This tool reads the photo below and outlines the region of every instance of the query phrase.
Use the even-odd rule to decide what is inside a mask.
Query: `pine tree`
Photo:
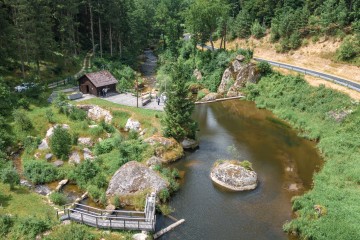
[[[166,115],[163,122],[164,126],[163,132],[166,137],[173,137],[177,140],[180,141],[187,137],[193,139],[196,137],[197,124],[191,117],[192,113],[194,109],[194,103],[189,99],[187,97],[188,92],[185,85],[186,81],[186,72],[185,68],[180,62],[174,65],[172,73],[173,85],[168,93],[168,99],[166,103],[165,110]]]

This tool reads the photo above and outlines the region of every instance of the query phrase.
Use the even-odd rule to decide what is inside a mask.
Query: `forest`
[[[148,135],[159,131],[162,117],[167,126],[164,131],[168,136],[195,137],[197,124],[188,120],[194,108],[193,102],[184,103],[183,99],[201,100],[208,92],[216,92],[224,70],[238,54],[244,55],[247,61],[251,61],[253,49],[227,50],[227,44],[230,40],[255,38],[265,42],[265,36],[275,47],[277,53],[285,53],[300,48],[310,42],[317,42],[322,38],[335,38],[341,41],[333,61],[360,67],[360,0],[102,0],[0,0],[0,181],[0,211],[10,204],[10,209],[17,212],[16,216],[0,215],[0,236],[12,239],[34,239],[38,234],[52,229],[51,235],[45,239],[93,239],[104,237],[103,233],[93,231],[84,226],[60,226],[52,213],[53,209],[42,203],[42,199],[35,194],[23,194],[18,188],[20,177],[11,156],[18,148],[23,150],[23,175],[35,183],[47,183],[67,178],[74,182],[84,191],[88,191],[91,198],[105,205],[105,191],[111,174],[132,158],[139,162],[150,156],[153,150],[149,145],[144,146],[138,134],[121,135],[120,130],[128,118],[134,115],[143,121],[148,128]],[[305,195],[293,198],[292,204],[296,217],[283,225],[283,230],[304,239],[354,239],[359,236],[359,214],[350,207],[358,198],[359,174],[358,170],[359,128],[359,105],[348,97],[323,87],[317,88],[310,87],[301,77],[284,76],[272,70],[268,64],[256,64],[262,79],[258,85],[248,84],[244,90],[247,100],[254,101],[259,108],[269,109],[300,131],[299,135],[316,143],[325,162],[324,170],[314,175],[314,188]],[[91,58],[92,66],[86,68],[85,73],[107,68],[118,80],[118,88],[133,88],[136,81],[140,79],[140,57],[145,49],[151,49],[158,56],[157,79],[159,91],[173,88],[170,104],[184,104],[181,116],[165,114],[106,103],[96,99],[86,102],[110,109],[115,118],[112,124],[101,122],[97,128],[89,128],[93,124],[83,111],[71,106],[63,95],[59,95],[52,104],[46,102],[52,91],[47,85],[63,79],[77,80],[73,76],[86,64],[84,59]],[[67,145],[66,155],[59,152],[59,158],[67,158],[71,149],[80,149],[76,139],[81,135],[99,138],[111,137],[95,145],[94,150],[99,160],[68,167],[56,168],[48,162],[33,160],[34,153],[47,126],[56,123],[68,123],[72,130],[57,139],[67,138],[57,145]],[[179,171],[156,166],[156,171],[170,182],[169,191],[163,191],[161,198],[161,212],[172,210],[166,204],[171,194],[179,189]],[[356,112],[342,123],[335,123],[326,114],[333,109],[343,109]],[[36,83],[35,89],[15,94],[14,86],[30,82]],[[38,216],[28,216],[28,210],[18,209],[22,201],[40,210]],[[195,67],[204,75],[201,84],[193,77]],[[62,195],[53,195],[54,201],[61,205],[65,202]],[[184,133],[182,126],[172,127],[180,117],[188,132]],[[323,213],[316,215],[312,208],[320,203]],[[215,51],[215,41],[220,41],[220,49]],[[124,232],[121,237],[131,237],[131,232]],[[184,41],[184,34],[190,34],[190,39]],[[206,44],[213,51],[203,51]],[[144,203],[136,199],[138,206]],[[337,148],[333,142],[340,143]]]
[[[356,0],[334,0],[318,1],[302,0],[298,1],[290,0],[243,1],[229,0],[217,0],[213,1],[203,0],[194,1],[188,0],[118,0],[96,1],[90,0],[84,1],[70,0],[60,1],[38,0],[19,0],[11,1],[1,0],[0,5],[0,43],[1,66],[0,73],[4,76],[13,74],[19,79],[27,79],[51,81],[40,74],[44,71],[51,72],[51,76],[58,75],[76,63],[76,57],[90,51],[99,56],[120,59],[125,63],[135,64],[134,58],[145,47],[153,45],[160,40],[164,47],[176,52],[180,38],[184,32],[190,32],[193,36],[193,40],[200,43],[211,42],[215,39],[220,39],[246,38],[252,35],[259,39],[269,32],[271,36],[271,41],[279,43],[279,51],[286,51],[300,47],[304,40],[310,36],[318,38],[322,35],[338,36],[346,39],[341,48],[340,60],[351,60],[359,56],[360,8],[360,2]]]

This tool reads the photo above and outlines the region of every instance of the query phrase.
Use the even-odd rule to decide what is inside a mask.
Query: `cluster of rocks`
[[[247,63],[245,61],[245,57],[242,55],[238,55],[235,60],[231,64],[231,66],[226,69],[223,74],[221,83],[219,85],[217,93],[221,95],[226,95],[226,97],[232,97],[239,96],[241,89],[248,83],[257,83],[260,77],[260,74],[256,67],[256,64],[251,62]]]
[[[202,102],[213,101],[219,98],[226,97],[234,97],[241,96],[241,89],[248,83],[257,83],[260,77],[260,74],[256,67],[256,64],[252,62],[245,62],[246,58],[242,55],[238,55],[228,68],[226,68],[222,76],[221,82],[218,88],[216,93],[209,93],[201,100]],[[196,69],[198,71],[194,71],[194,75],[197,79],[201,79],[200,76],[201,72]]]
[[[139,121],[131,118],[130,117],[127,121],[127,122],[124,129],[126,131],[134,131],[139,132],[143,129],[141,129],[141,125]]]
[[[110,111],[104,109],[96,105],[78,105],[77,107],[83,110],[87,111],[87,117],[92,120],[96,121],[100,121],[103,120],[107,123],[111,123],[113,118],[112,113],[111,115]]]
[[[239,162],[231,161],[224,161],[220,162],[216,162],[210,174],[211,179],[216,183],[226,188],[231,190],[238,191],[251,190],[257,188],[257,176],[256,172],[247,169],[241,166]]]
[[[349,109],[347,110],[336,110],[330,111],[328,112],[328,116],[335,120],[335,121],[340,123],[341,122],[350,114],[354,111]]]

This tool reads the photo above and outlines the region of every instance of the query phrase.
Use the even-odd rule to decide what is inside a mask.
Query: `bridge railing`
[[[70,219],[78,222],[99,228],[118,229],[141,230],[155,230],[156,217],[149,219],[145,217],[130,217],[124,216],[118,217],[120,216],[106,215],[99,215],[81,211],[74,209],[67,208],[65,211],[65,215]],[[73,214],[77,214],[77,217],[73,215]]]

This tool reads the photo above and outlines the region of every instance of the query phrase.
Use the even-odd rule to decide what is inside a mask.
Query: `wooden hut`
[[[116,90],[116,85],[118,81],[115,78],[109,71],[105,70],[91,73],[87,73],[78,79],[80,91],[84,94],[91,94],[97,96],[103,96],[105,91],[106,92],[115,92]]]

